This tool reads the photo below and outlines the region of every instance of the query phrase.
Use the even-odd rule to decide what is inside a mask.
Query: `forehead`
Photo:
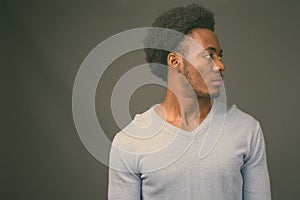
[[[189,35],[192,38],[197,42],[205,49],[212,47],[219,51],[221,50],[221,47],[218,40],[216,35],[215,34],[215,33],[208,29],[196,28],[194,29],[193,29]]]

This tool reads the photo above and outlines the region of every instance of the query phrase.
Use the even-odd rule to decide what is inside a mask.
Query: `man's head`
[[[194,4],[189,6],[173,8],[159,16],[152,25],[155,27],[168,28],[180,32],[189,36],[201,45],[206,51],[200,53],[196,61],[199,63],[199,67],[194,66],[198,64],[193,63],[193,65],[179,55],[175,53],[175,49],[178,48],[180,41],[176,41],[169,37],[165,38],[157,37],[157,35],[149,34],[145,40],[145,43],[166,43],[170,42],[169,46],[173,45],[174,52],[171,52],[159,49],[145,49],[146,59],[149,63],[159,63],[170,67],[178,71],[187,79],[194,90],[197,96],[218,96],[218,89],[220,82],[221,73],[224,69],[224,66],[219,58],[222,56],[222,50],[214,33],[214,20],[213,13],[201,6]],[[150,64],[151,70],[154,74],[166,81],[168,76],[168,69],[160,65]],[[206,65],[208,67],[202,67]]]

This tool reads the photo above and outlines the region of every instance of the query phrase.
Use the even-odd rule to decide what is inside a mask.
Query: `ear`
[[[181,56],[172,52],[168,54],[167,59],[167,65],[172,68],[179,72],[180,73],[182,72],[183,66],[183,60]]]

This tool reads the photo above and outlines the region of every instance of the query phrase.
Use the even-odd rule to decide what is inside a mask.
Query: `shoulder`
[[[166,143],[170,142],[170,140],[174,138],[174,134],[170,133],[171,132],[165,130],[163,120],[158,119],[157,116],[153,116],[153,106],[143,113],[135,115],[134,119],[123,129],[116,134],[113,141],[113,145],[117,146],[122,149],[129,152],[133,153],[137,153],[139,154],[154,151],[165,145]]]
[[[260,123],[256,118],[238,108],[236,105],[231,105],[233,106],[228,106],[228,108],[226,114],[226,118],[224,126],[224,129],[226,133],[237,138],[242,142],[245,142],[250,143],[250,141],[257,137],[262,133]]]
[[[240,109],[234,104],[227,107],[226,118],[226,122],[231,125],[237,127],[243,127],[249,129],[257,129],[258,126],[260,126],[260,124],[258,120],[251,115],[245,112]]]
[[[262,144],[264,139],[260,124],[260,122],[255,118],[254,117],[238,108],[236,105],[233,105],[228,107],[225,124],[224,125],[224,132],[223,132],[225,136],[226,137],[230,138],[235,141],[240,145],[238,146],[243,146],[246,148],[247,156],[254,145]]]

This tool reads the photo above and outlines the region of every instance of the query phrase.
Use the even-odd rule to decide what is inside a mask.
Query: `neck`
[[[165,100],[161,104],[161,106],[157,108],[156,112],[164,119],[168,122],[174,125],[183,129],[190,130],[194,130],[206,117],[210,111],[212,106],[211,98],[190,96],[188,95],[181,95],[185,93],[181,91],[177,91],[177,96],[169,89],[167,89],[166,94]]]

